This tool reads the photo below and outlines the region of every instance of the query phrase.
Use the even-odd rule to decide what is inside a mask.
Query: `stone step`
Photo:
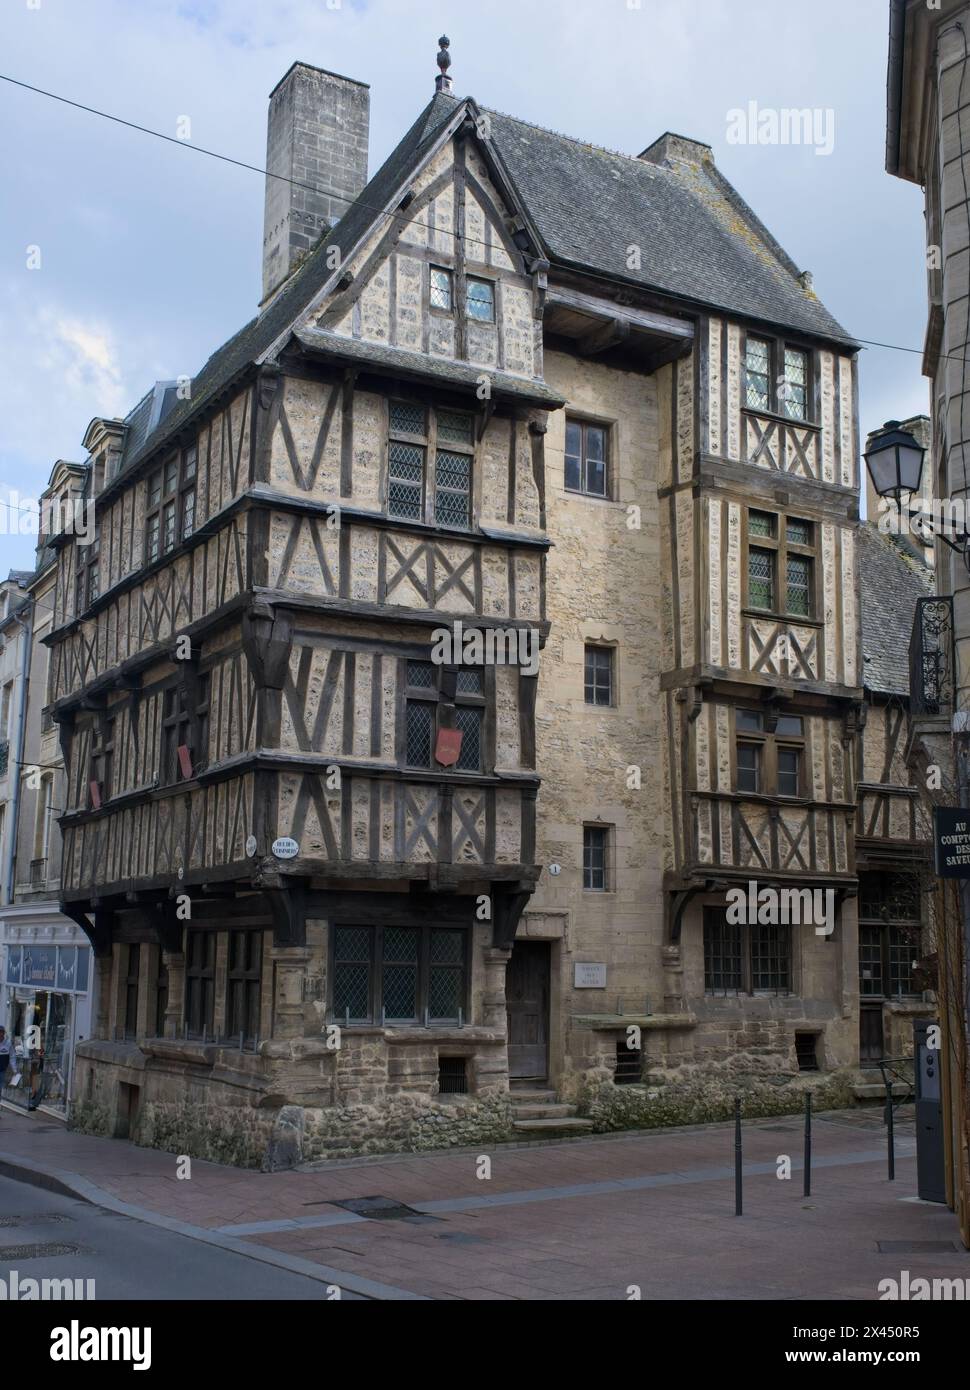
[[[853,1086],[853,1095],[858,1100],[880,1100],[885,1101],[886,1089],[884,1083],[878,1082],[876,1083],[858,1083]],[[894,1099],[900,1099],[906,1097],[913,1089],[904,1082],[896,1081],[892,1085],[892,1091]]]
[[[517,1120],[513,1122],[513,1130],[519,1133],[542,1137],[588,1133],[593,1130],[593,1121],[581,1118],[563,1118],[561,1119],[543,1119]]]
[[[513,1104],[522,1103],[555,1103],[557,1096],[555,1090],[550,1088],[528,1087],[519,1088],[513,1085],[510,1089],[510,1099]]]
[[[533,1103],[524,1104],[513,1100],[512,1105],[514,1120],[559,1119],[573,1117],[576,1113],[576,1106],[565,1103]]]

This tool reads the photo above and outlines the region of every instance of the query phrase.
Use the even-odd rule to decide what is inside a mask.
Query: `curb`
[[[145,1223],[290,1272],[305,1276],[328,1286],[334,1286],[373,1301],[431,1301],[425,1296],[261,1246],[205,1228],[195,1226],[121,1201],[77,1173],[25,1162],[21,1157],[0,1151],[0,1176],[85,1202],[125,1217]]]

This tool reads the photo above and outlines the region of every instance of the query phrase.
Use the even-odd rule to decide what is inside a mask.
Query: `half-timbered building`
[[[857,760],[865,690],[859,618],[857,348],[699,143],[667,133],[634,159],[569,139],[453,96],[444,40],[435,97],[366,184],[367,102],[363,85],[297,63],[270,98],[269,173],[292,182],[290,204],[268,189],[261,311],[190,380],[157,384],[124,421],[94,419],[85,438],[97,523],[93,544],[59,545],[49,693],[68,768],[61,880],[64,909],[90,933],[101,973],[95,1037],[79,1047],[78,1123],[243,1162],[508,1135],[517,1082],[519,1126],[565,1123],[542,1106],[550,1091],[575,1102],[589,1085],[734,1064],[779,1070],[859,1064],[856,893]],[[751,883],[832,893],[833,931],[728,922],[726,893]],[[502,637],[513,660],[440,658],[436,642],[463,631]]]

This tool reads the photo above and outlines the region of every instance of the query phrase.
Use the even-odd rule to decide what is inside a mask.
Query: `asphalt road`
[[[11,1271],[16,1270],[19,1278],[94,1279],[97,1300],[277,1300],[328,1301],[327,1284],[79,1201],[6,1178],[0,1178],[0,1276],[11,1289]],[[359,1296],[343,1291],[341,1298],[359,1300]]]

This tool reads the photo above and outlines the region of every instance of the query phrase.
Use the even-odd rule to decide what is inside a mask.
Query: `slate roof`
[[[661,164],[621,155],[489,110],[492,137],[511,178],[552,259],[742,315],[827,338],[852,341],[814,294],[799,285],[797,269],[754,213],[710,161],[696,162],[674,157]],[[627,269],[627,247],[640,247],[641,269]]]
[[[861,576],[861,619],[863,654],[863,683],[868,690],[882,694],[909,695],[909,643],[917,599],[933,593],[933,573],[912,552],[905,552],[895,540],[882,533],[872,523],[861,523],[858,534],[858,560]]]
[[[495,112],[487,112],[492,144],[551,261],[639,284],[717,309],[849,344],[850,338],[814,295],[799,284],[797,268],[710,161],[699,163],[671,157],[663,165],[614,153]],[[166,401],[151,430],[145,428],[153,391],[132,412],[121,472],[163,444],[199,409],[265,353],[307,307],[331,275],[326,252],[337,244],[344,260],[464,103],[448,93],[437,93],[327,239],[322,239],[268,307],[218,349],[192,381],[191,399]],[[627,246],[635,242],[641,249],[641,270],[627,269]]]

